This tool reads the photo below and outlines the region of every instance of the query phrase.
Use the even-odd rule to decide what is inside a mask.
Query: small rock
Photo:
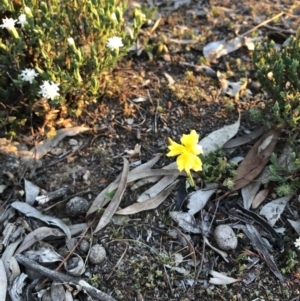
[[[104,260],[106,256],[106,252],[105,248],[101,245],[99,244],[95,244],[97,245],[92,246],[89,258],[89,260],[92,264],[96,264],[95,265],[100,263]]]
[[[79,249],[82,253],[87,254],[89,250],[90,244],[87,240],[83,239],[79,245]]]
[[[219,248],[226,251],[236,249],[238,241],[237,237],[231,227],[227,225],[220,225],[218,226],[217,226],[214,232],[214,236]]]
[[[66,214],[73,217],[85,214],[88,210],[89,206],[89,204],[87,200],[81,197],[73,197],[66,205],[66,206],[65,210]]]

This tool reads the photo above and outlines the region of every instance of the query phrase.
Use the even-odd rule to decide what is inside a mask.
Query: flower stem
[[[195,183],[191,174],[188,174],[188,180],[190,184],[191,187],[195,187]]]

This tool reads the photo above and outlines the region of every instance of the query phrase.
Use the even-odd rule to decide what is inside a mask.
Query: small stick
[[[34,260],[30,259],[25,256],[21,254],[18,254],[14,256],[17,261],[24,266],[36,272],[53,280],[55,280],[64,283],[72,283],[72,284],[81,286],[92,298],[103,301],[117,301],[117,300],[104,292],[101,291],[93,287],[83,280],[79,280],[68,275],[63,274],[59,272],[53,271],[47,268],[40,265],[36,262]]]
[[[283,12],[280,13],[269,19],[264,21],[248,31],[242,34],[241,35],[241,36],[245,36],[250,33],[254,31],[262,26],[263,26],[268,23],[277,18],[283,15],[285,13]]]

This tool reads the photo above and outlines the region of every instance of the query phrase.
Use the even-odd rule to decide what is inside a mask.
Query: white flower
[[[67,40],[68,44],[71,46],[75,45],[74,39],[71,37],[70,36]]]
[[[124,46],[122,42],[122,38],[120,37],[114,36],[110,38],[109,38],[107,42],[106,46],[112,50],[118,49],[119,48],[123,46]]]
[[[21,71],[21,77],[23,81],[27,81],[30,82],[31,85],[32,83],[34,79],[34,78],[38,76],[38,73],[33,69],[27,68]]]
[[[43,95],[42,96],[42,97],[53,100],[54,98],[59,96],[60,94],[58,93],[59,89],[59,83],[55,83],[51,81],[51,84],[49,81],[45,81],[44,80],[43,85],[40,86],[40,89],[39,94]]]
[[[296,248],[300,249],[300,238],[296,239],[296,241],[294,243]]]
[[[24,26],[27,22],[26,18],[26,14],[22,14],[18,17],[18,21],[17,24],[20,24],[23,29]]]
[[[7,30],[11,30],[15,29],[15,23],[18,21],[11,18],[7,18],[7,17],[4,19],[2,19],[3,24],[1,25],[0,26],[2,28],[6,28]]]

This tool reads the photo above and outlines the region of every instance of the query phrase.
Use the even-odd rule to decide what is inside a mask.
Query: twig
[[[283,12],[280,13],[269,19],[264,21],[253,28],[242,34],[241,35],[241,36],[245,36],[252,32],[268,23],[277,18],[283,15],[285,13]]]
[[[123,259],[128,249],[128,244],[125,240],[126,247],[125,250],[121,256],[118,261],[112,269],[111,273],[106,277],[106,280],[110,280],[109,279],[112,275],[115,270],[119,265]]]
[[[95,216],[91,223],[89,223],[86,229],[82,234],[79,240],[78,241],[66,257],[59,265],[56,269],[56,271],[60,271],[59,270],[64,264],[71,256],[79,245],[85,236],[85,234],[86,234],[93,223],[95,221],[96,217]]]
[[[173,291],[169,278],[165,265],[163,265],[166,277],[168,283],[172,296],[174,296]]]
[[[101,291],[93,287],[83,280],[79,280],[68,275],[63,274],[59,272],[53,271],[47,268],[40,265],[36,262],[34,260],[30,259],[25,256],[21,254],[18,254],[14,256],[17,261],[21,264],[30,269],[36,272],[53,280],[58,281],[64,283],[72,283],[72,284],[81,286],[91,297],[102,301],[117,301],[117,300],[104,292]]]

